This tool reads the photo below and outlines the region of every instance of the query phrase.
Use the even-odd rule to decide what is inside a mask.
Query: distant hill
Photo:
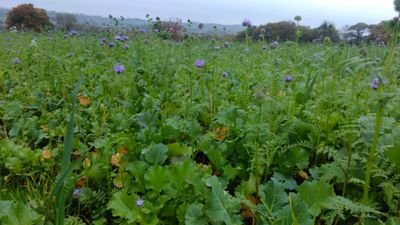
[[[183,23],[189,32],[217,33],[218,34],[235,34],[243,30],[243,27],[240,25],[226,25],[210,23],[203,23],[203,27],[200,31],[199,26],[200,22],[193,22],[189,28],[188,23]],[[78,23],[82,24],[86,24],[103,27],[109,26],[111,22],[108,17],[98,16],[94,16],[83,14],[72,14],[76,16]],[[148,24],[146,20],[135,18],[126,18],[123,22],[124,25],[130,27],[146,28]],[[0,6],[0,24],[5,22],[8,13],[10,9],[2,8]],[[48,17],[49,15],[50,21],[54,24],[56,24],[56,11],[47,11]]]

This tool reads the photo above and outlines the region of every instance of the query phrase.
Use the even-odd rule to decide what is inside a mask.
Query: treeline
[[[393,25],[393,21],[382,21],[381,23],[374,25],[369,25],[361,22],[354,25],[345,27],[341,32],[338,31],[333,23],[327,22],[323,22],[319,27],[315,28],[300,25],[292,21],[279,21],[281,22],[270,23],[258,26],[250,26],[245,30],[236,34],[236,40],[243,40],[249,37],[254,40],[263,40],[271,42],[274,41],[296,41],[296,32],[299,32],[299,42],[306,43],[317,42],[321,42],[328,37],[333,42],[343,41],[354,44],[369,43],[386,43],[390,40],[391,32]]]

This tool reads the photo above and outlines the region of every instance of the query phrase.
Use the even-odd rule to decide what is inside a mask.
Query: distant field
[[[355,224],[359,221],[369,224],[400,224],[400,154],[399,49],[395,47],[393,56],[389,46],[370,45],[361,47],[339,44],[298,45],[294,42],[275,45],[264,42],[228,42],[190,37],[181,42],[158,39],[154,34],[119,34],[114,33],[78,34],[50,33],[6,33],[0,35],[0,224],[55,224],[56,217],[65,218],[65,224],[260,224],[299,225],[318,224]]]

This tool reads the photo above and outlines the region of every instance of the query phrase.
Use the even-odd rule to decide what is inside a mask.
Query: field
[[[190,36],[181,42],[160,39],[153,34],[76,33],[6,33],[0,35],[0,224],[172,224],[202,225],[207,224],[270,224],[277,225],[400,224],[400,153],[399,50],[395,45],[381,46],[373,45],[360,47],[328,43],[300,45],[293,42],[271,46],[267,43],[249,41],[241,43]]]

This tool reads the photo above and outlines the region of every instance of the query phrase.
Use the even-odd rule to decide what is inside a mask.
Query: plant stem
[[[368,202],[369,198],[368,193],[370,186],[370,182],[372,169],[375,163],[375,156],[379,140],[381,127],[382,126],[383,118],[383,110],[384,104],[379,104],[378,110],[376,114],[374,133],[372,145],[368,155],[367,163],[366,164],[365,181],[363,191],[363,196],[362,203],[366,205]],[[364,225],[365,219],[365,214],[362,214],[360,219],[360,223]]]

